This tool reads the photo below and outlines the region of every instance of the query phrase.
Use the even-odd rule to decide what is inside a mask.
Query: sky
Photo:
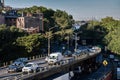
[[[30,7],[35,5],[38,6],[42,6],[53,9],[54,10],[59,9],[67,12],[67,13],[72,15],[75,20],[83,20],[94,19],[98,19],[108,16],[113,17],[119,19],[120,19],[120,0],[5,0],[5,5],[10,6],[16,8],[21,8]]]

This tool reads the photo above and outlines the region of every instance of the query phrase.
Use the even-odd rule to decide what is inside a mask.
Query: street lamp
[[[77,33],[75,33],[75,49],[74,49],[76,53],[77,47]]]
[[[50,31],[54,28],[58,26],[53,27],[49,28],[48,39],[48,56],[50,53]]]

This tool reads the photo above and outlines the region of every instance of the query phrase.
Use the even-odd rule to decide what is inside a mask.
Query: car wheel
[[[36,69],[36,72],[40,71],[39,70],[38,66]]]

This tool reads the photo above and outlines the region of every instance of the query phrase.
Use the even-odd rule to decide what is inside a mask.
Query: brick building
[[[40,14],[27,14],[27,16],[19,17],[17,18],[16,23],[17,28],[20,28],[28,32],[29,33],[39,33],[39,32],[44,30],[43,27],[43,14],[42,13]]]
[[[16,26],[16,21],[18,17],[17,11],[15,10],[12,10],[8,11],[5,15],[5,24],[8,26]]]

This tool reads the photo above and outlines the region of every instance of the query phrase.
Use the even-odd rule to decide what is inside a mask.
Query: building
[[[8,6],[4,6],[3,10],[4,8],[4,10],[8,11],[12,10],[12,7]]]
[[[8,26],[16,26],[16,21],[19,16],[18,15],[16,10],[11,10],[7,12],[6,11],[5,18],[5,24]]]
[[[2,15],[0,15],[0,25],[3,24],[5,24],[5,17]]]
[[[41,13],[39,14],[27,14],[27,16],[18,17],[16,23],[17,28],[20,28],[28,32],[29,33],[39,33],[40,31],[44,31],[43,26],[43,14]]]
[[[0,0],[0,8],[3,8],[4,6],[4,0]]]

